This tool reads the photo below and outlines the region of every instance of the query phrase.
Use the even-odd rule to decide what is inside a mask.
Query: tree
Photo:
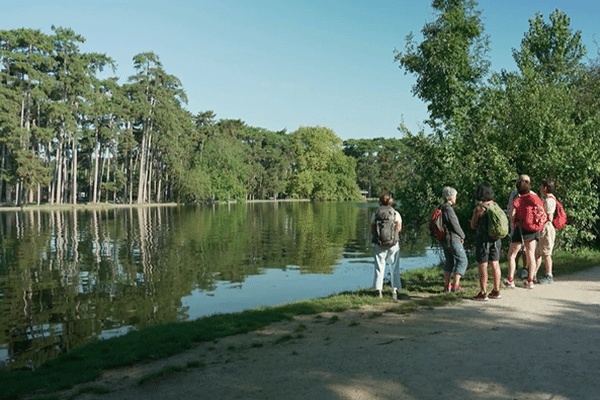
[[[240,139],[248,146],[247,159],[246,161],[249,166],[249,173],[247,186],[250,197],[259,199],[276,198],[285,191],[287,180],[291,172],[291,167],[293,159],[290,136],[286,134],[285,130],[277,132],[273,132],[258,128],[247,127],[240,132]]]
[[[412,32],[407,37],[404,53],[396,51],[395,59],[405,71],[416,75],[416,83],[412,88],[413,93],[427,103],[430,116],[428,123],[434,128],[441,123],[446,124],[456,123],[465,117],[474,106],[478,98],[478,89],[489,70],[490,63],[486,56],[489,41],[480,18],[481,12],[475,9],[477,3],[472,0],[434,0],[431,7],[439,13],[437,19],[424,25],[422,32],[424,39],[420,44],[415,43]]]
[[[571,225],[562,231],[561,237],[569,247],[588,242],[592,239],[599,204],[596,191],[592,189],[600,173],[598,147],[592,144],[598,141],[598,112],[589,112],[580,98],[586,92],[582,85],[589,80],[581,77],[585,67],[581,62],[587,51],[581,42],[581,32],[572,32],[569,18],[560,9],[551,13],[549,25],[540,13],[530,20],[530,26],[518,50],[512,50],[519,69],[519,73],[508,73],[504,71],[494,79],[497,85],[497,125],[499,133],[497,145],[502,147],[507,155],[507,161],[517,172],[529,174],[535,182],[545,178],[554,179],[557,183],[556,194],[568,211]]]
[[[360,198],[360,191],[356,184],[355,165],[354,159],[343,154],[342,147],[342,141],[330,129],[322,127],[302,127],[292,133],[292,139],[295,156],[294,170],[289,184],[288,191],[293,198],[308,198],[322,200],[354,200]]]
[[[370,139],[351,139],[344,142],[344,153],[348,156],[353,157],[356,161],[356,169],[357,183],[360,188],[368,192],[368,197],[372,197],[381,191],[379,188],[379,181],[377,161],[378,147],[374,140]]]
[[[220,120],[214,127],[202,147],[202,153],[196,156],[200,159],[196,163],[210,178],[210,199],[228,201],[232,199],[245,200],[248,192],[246,186],[249,167],[246,161],[247,146],[238,138],[246,126],[241,120]]]
[[[26,193],[32,194],[36,191],[40,202],[41,185],[47,183],[47,171],[41,163],[38,168],[20,168],[19,162],[24,162],[37,164],[36,158],[49,151],[43,147],[46,143],[44,130],[40,126],[42,118],[41,111],[47,98],[52,79],[48,74],[55,64],[52,54],[53,47],[51,37],[42,33],[38,30],[18,29],[13,31],[0,31],[0,59],[4,68],[0,73],[3,86],[1,100],[3,115],[1,123],[2,140],[1,165],[3,186],[10,190],[4,183],[8,181],[14,184],[17,205],[22,202]],[[10,194],[2,190],[2,194],[9,200]]]
[[[158,136],[166,134],[168,130],[169,120],[174,122],[176,115],[172,114],[181,107],[181,103],[187,103],[187,98],[179,79],[172,75],[167,74],[163,69],[158,56],[150,51],[133,56],[134,66],[137,74],[129,78],[129,83],[125,88],[127,94],[132,103],[132,111],[133,125],[139,141],[139,147],[137,152],[138,162],[138,178],[137,203],[144,203],[150,201],[151,185],[154,179],[158,180],[154,182],[161,182],[164,164],[157,146]],[[157,193],[161,196],[160,189]],[[158,176],[153,176],[154,172]]]
[[[570,25],[570,19],[563,11],[556,9],[550,16],[550,23],[545,22],[542,14],[538,12],[529,22],[529,30],[522,41],[520,50],[513,49],[513,56],[517,65],[523,76],[552,83],[565,82],[571,81],[577,77],[582,66],[581,61],[587,52],[581,41],[581,31],[572,32]]]

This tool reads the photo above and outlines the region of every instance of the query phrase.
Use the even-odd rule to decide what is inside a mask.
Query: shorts
[[[511,243],[526,242],[533,240],[539,240],[540,232],[534,232],[526,230],[519,226],[516,226],[512,233],[511,239]]]
[[[497,241],[486,242],[476,242],[475,247],[475,258],[478,263],[484,263],[496,261],[500,261],[501,245],[501,240],[495,240]]]
[[[442,269],[447,273],[453,273],[461,275],[464,275],[468,266],[468,259],[461,240],[458,236],[452,234],[449,241],[442,242],[442,247],[444,252],[445,260]]]
[[[543,256],[548,256],[552,255],[553,249],[555,243],[556,231],[552,223],[546,223],[543,229],[540,234],[540,238],[538,244],[536,248],[536,258]]]

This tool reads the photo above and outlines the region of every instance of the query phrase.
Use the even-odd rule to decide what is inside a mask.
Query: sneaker
[[[505,278],[502,283],[506,288],[510,288],[511,289],[515,288],[515,285],[514,280],[510,280],[507,278]]]
[[[523,282],[523,286],[528,289],[533,289],[534,287],[534,281],[526,280]]]
[[[548,284],[553,283],[553,276],[551,275],[545,275],[545,276],[541,278],[538,282],[540,284]]]
[[[484,292],[480,292],[472,298],[474,299],[472,300],[484,301],[488,301],[489,299],[488,294]]]
[[[449,286],[445,286],[444,289],[444,293],[450,293],[452,290],[452,285],[447,285]]]
[[[393,290],[392,292],[392,296],[393,300],[398,300],[398,294],[397,290]]]
[[[491,291],[488,297],[491,299],[500,299],[502,297],[500,291],[494,290]]]
[[[459,292],[463,291],[463,290],[462,286],[458,285],[454,286],[451,287],[451,292],[456,293],[454,292]]]
[[[520,274],[521,279],[525,279],[524,280],[528,279],[529,273],[527,269],[523,268],[521,271],[521,276]]]
[[[375,292],[375,296],[381,298],[383,297],[382,292],[381,290],[376,290]]]

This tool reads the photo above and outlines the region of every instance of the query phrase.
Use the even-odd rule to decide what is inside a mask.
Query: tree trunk
[[[98,131],[96,127],[95,136],[95,140],[94,155],[93,153],[94,159],[93,176],[92,193],[91,200],[95,203],[99,201],[99,194],[98,196],[99,188],[99,160],[101,152],[101,145],[98,140]]]
[[[145,202],[146,184],[146,180],[147,176],[146,172],[147,166],[147,152],[149,137],[149,135],[145,127],[144,130],[141,147],[139,155],[139,179],[138,184],[137,203],[140,204]]]
[[[72,177],[71,182],[71,191],[72,189],[71,198],[71,204],[77,204],[78,200],[78,181],[77,177],[78,173],[78,156],[77,137],[75,132],[72,138],[72,148],[71,171]]]
[[[51,204],[62,204],[62,175],[63,153],[63,148],[62,133],[59,133],[58,143],[57,148],[56,154],[55,175],[55,180],[53,186],[53,194]]]

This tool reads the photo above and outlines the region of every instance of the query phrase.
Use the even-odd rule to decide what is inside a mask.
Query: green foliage
[[[321,127],[301,127],[291,135],[295,157],[295,168],[288,187],[288,191],[291,196],[297,198],[309,198],[317,200],[356,200],[360,198],[359,188],[356,183],[355,160],[343,154],[342,141],[330,129]]]
[[[581,67],[581,60],[587,53],[585,47],[581,42],[581,31],[572,33],[570,26],[570,18],[562,11],[557,9],[550,16],[550,24],[545,22],[542,14],[538,12],[529,22],[529,30],[522,41],[520,51],[513,50],[513,56],[518,67],[524,77],[535,77],[553,83],[569,81],[576,77]]]
[[[395,59],[405,71],[416,75],[416,82],[412,92],[427,103],[431,119],[429,123],[434,127],[438,122],[462,118],[476,99],[478,86],[487,73],[490,64],[485,55],[488,50],[488,38],[483,34],[484,28],[480,18],[481,12],[475,9],[477,3],[472,0],[434,0],[431,5],[437,13],[437,19],[424,25],[422,32],[424,39],[421,43],[417,44],[412,33],[407,36],[405,52],[396,52]]]
[[[419,45],[409,35],[405,52],[395,54],[404,71],[416,74],[417,82],[412,91],[429,104],[430,124],[434,129],[433,136],[415,135],[405,132],[405,152],[414,167],[409,174],[410,186],[405,188],[400,184],[397,196],[408,226],[423,224],[438,201],[443,185],[455,186],[459,194],[456,210],[463,227],[467,227],[470,214],[474,204],[471,199],[477,184],[482,181],[490,182],[496,194],[496,200],[503,206],[518,174],[525,173],[531,176],[534,186],[544,178],[555,179],[557,186],[555,193],[567,210],[569,224],[559,235],[559,244],[569,249],[591,244],[598,233],[598,216],[600,205],[597,194],[600,175],[600,158],[597,144],[600,119],[598,113],[598,69],[593,66],[587,68],[581,63],[587,49],[581,44],[581,32],[572,32],[568,16],[558,9],[550,15],[550,23],[546,23],[540,13],[533,18],[518,51],[512,51],[519,71],[494,73],[486,86],[482,78],[486,75],[488,64],[483,57],[487,48],[479,12],[474,10],[475,2],[457,0],[449,1],[432,1],[439,18],[423,27],[424,40]]]

